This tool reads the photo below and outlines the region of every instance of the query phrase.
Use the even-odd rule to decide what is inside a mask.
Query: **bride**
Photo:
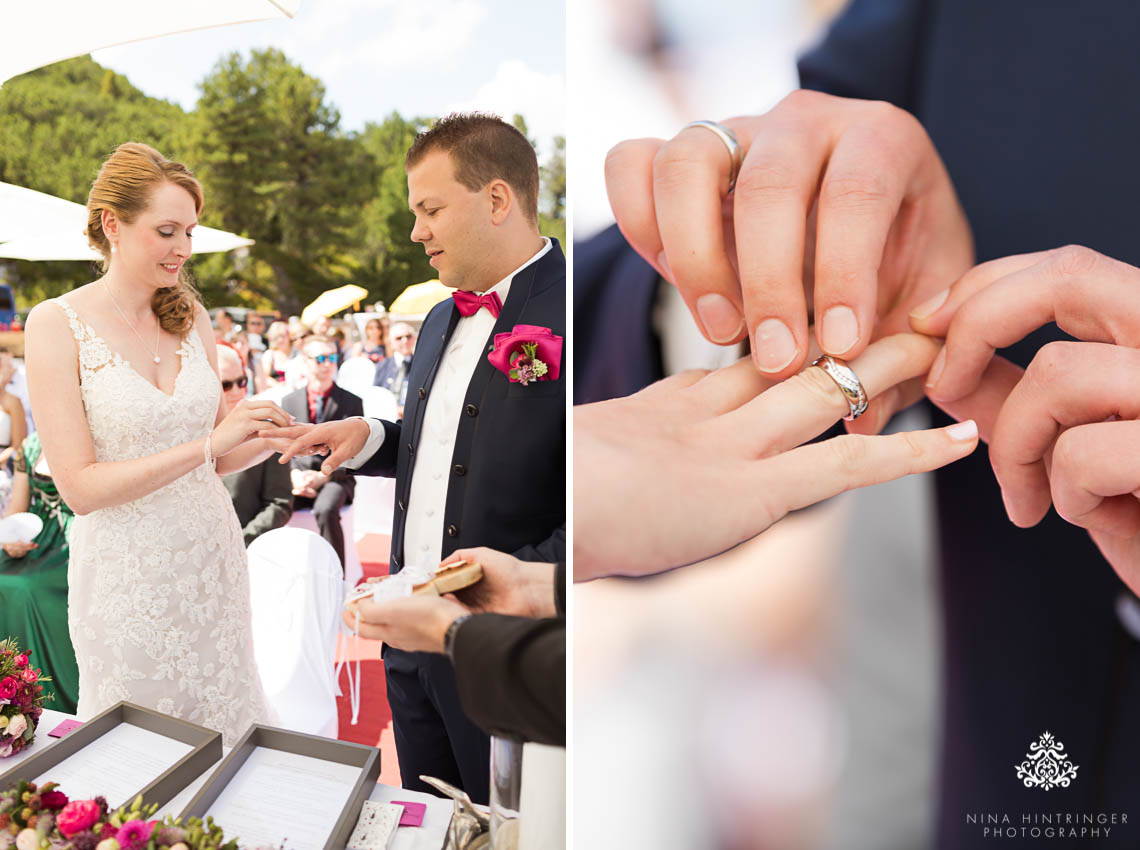
[[[70,544],[68,621],[79,670],[79,716],[86,719],[123,699],[221,731],[229,746],[253,723],[268,719],[263,692],[253,658],[246,554],[238,521],[220,477],[266,459],[269,444],[252,436],[267,420],[280,427],[291,420],[275,403],[245,401],[223,416],[213,331],[183,264],[190,257],[192,234],[204,201],[201,186],[189,170],[145,145],[129,143],[119,146],[102,166],[89,195],[87,237],[103,257],[104,276],[62,297],[35,306],[26,323],[26,368],[33,413],[60,492],[76,515]]]

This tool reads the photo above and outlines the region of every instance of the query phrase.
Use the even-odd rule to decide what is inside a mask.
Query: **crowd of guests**
[[[0,512],[5,517],[26,512],[40,517],[44,527],[32,541],[3,543],[0,553],[0,622],[33,656],[46,677],[45,690],[53,694],[52,709],[74,714],[78,700],[78,672],[68,632],[67,613],[68,530],[74,515],[59,495],[31,419],[23,371],[10,352],[0,349]],[[387,315],[369,319],[362,340],[349,342],[355,334],[323,317],[308,328],[296,317],[283,321],[247,310],[240,325],[227,310],[213,312],[222,395],[228,410],[249,396],[273,390],[284,394],[281,403],[301,421],[322,422],[363,414],[361,398],[334,384],[342,359],[366,358],[376,365],[375,385],[391,390],[402,405],[404,380],[415,344],[415,328],[404,322],[391,323]],[[295,510],[312,509],[320,534],[332,544],[344,565],[345,543],[339,511],[352,501],[354,478],[341,470],[326,478],[312,459],[296,459],[284,466],[272,458],[222,480],[234,503],[247,547],[257,536],[288,524]]]

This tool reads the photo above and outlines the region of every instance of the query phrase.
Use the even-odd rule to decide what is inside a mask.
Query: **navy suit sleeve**
[[[383,427],[386,434],[377,452],[356,470],[352,471],[357,475],[388,477],[395,477],[397,473],[398,450],[401,438],[402,422],[391,422],[384,420],[378,420]]]
[[[485,732],[558,746],[565,746],[566,677],[565,662],[566,642],[564,618],[534,619],[493,614],[479,614],[471,617],[457,628],[453,648],[453,658],[460,700],[465,713]]]
[[[918,71],[921,58],[919,47],[929,18],[928,0],[853,0],[834,21],[822,41],[800,58],[798,65],[802,87],[844,97],[884,100],[912,112],[916,107]]]
[[[564,562],[566,558],[566,542],[565,525],[556,529],[548,538],[535,544],[529,544],[511,553],[518,559],[524,561],[548,563]]]

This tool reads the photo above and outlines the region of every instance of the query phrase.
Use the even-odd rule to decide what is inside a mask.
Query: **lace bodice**
[[[217,474],[203,463],[173,482],[134,501],[94,511],[74,521],[69,569],[69,624],[80,672],[79,714],[84,719],[124,699],[222,731],[230,745],[254,722],[265,720],[264,700],[252,653],[247,565],[241,531],[230,500]],[[64,298],[56,300],[67,315],[78,349],[81,394],[97,462],[115,462],[150,456],[206,435],[214,424],[221,388],[198,334],[192,330],[179,346],[180,369],[171,394],[166,394],[144,378],[85,323]]]

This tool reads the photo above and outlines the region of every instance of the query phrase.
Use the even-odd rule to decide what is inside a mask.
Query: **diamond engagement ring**
[[[849,421],[856,419],[864,413],[868,407],[869,399],[865,390],[859,379],[845,361],[828,355],[823,355],[814,361],[812,365],[820,368],[833,380],[842,392],[849,406],[849,414],[842,419]]]
[[[743,151],[733,132],[723,125],[716,122],[705,120],[692,121],[683,127],[682,131],[691,127],[699,127],[708,130],[716,135],[725,145],[731,158],[731,168],[728,193],[733,191],[743,161]]]

